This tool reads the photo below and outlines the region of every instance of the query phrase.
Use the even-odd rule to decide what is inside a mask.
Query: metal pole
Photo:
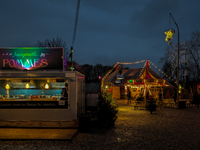
[[[179,28],[176,22],[171,13],[170,14],[170,15],[172,18],[177,28],[178,34],[178,55],[177,58],[178,56],[177,60],[178,58],[177,63],[177,108],[179,108]]]
[[[71,67],[70,68],[72,72],[73,70],[73,53],[74,51],[72,46],[71,48]]]

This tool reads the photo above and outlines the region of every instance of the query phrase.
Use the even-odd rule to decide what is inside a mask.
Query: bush
[[[154,111],[156,111],[157,105],[156,106],[156,101],[152,99],[152,100],[147,101],[146,109],[150,111],[152,115],[153,110]]]
[[[200,103],[200,95],[199,95],[196,93],[194,93],[192,103],[196,105],[198,107]]]
[[[112,100],[112,95],[108,93],[103,94],[105,95],[99,95],[99,110],[97,114],[97,117],[100,125],[105,126],[114,126],[114,124],[117,118],[117,114],[118,110],[117,111],[115,101]]]
[[[137,98],[135,99],[138,101],[143,101],[144,99],[142,94],[139,94]]]

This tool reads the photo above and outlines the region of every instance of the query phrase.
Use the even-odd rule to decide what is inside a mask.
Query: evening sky
[[[200,29],[200,0],[114,0],[81,0],[80,6],[78,23],[74,49],[75,60],[81,65],[86,64],[94,65],[98,63],[105,65],[112,65],[118,62],[133,62],[148,59],[159,67],[160,67],[159,62],[160,58],[163,57],[168,47],[165,37],[164,31],[169,28],[173,28],[176,30],[172,44],[177,44],[177,29],[172,19],[170,24],[169,14],[171,12],[178,25],[180,30],[180,42],[188,40],[192,32]],[[59,37],[66,41],[69,51],[71,46],[73,33],[76,10],[77,0],[0,0],[0,47],[35,47],[37,40],[43,41],[48,38],[50,39]]]

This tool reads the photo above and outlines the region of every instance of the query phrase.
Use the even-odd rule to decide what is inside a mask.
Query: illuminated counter
[[[32,120],[53,121],[67,121],[76,120],[80,114],[85,113],[85,79],[84,75],[76,71],[30,71],[0,71],[0,96],[1,94],[0,103],[0,120],[13,121],[28,121]],[[68,100],[60,100],[60,95],[61,91],[65,84],[68,83]],[[40,98],[41,95],[45,95],[47,97]],[[49,86],[48,88],[44,88],[47,83]],[[34,95],[38,95],[38,98],[34,97]],[[25,87],[28,82],[29,86]]]

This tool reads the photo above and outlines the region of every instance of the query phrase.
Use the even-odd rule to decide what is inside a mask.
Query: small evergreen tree
[[[146,109],[150,111],[152,115],[153,110],[154,111],[156,111],[157,105],[156,106],[156,101],[152,99],[149,99],[147,102]]]
[[[199,107],[200,101],[200,95],[199,95],[196,93],[194,93],[193,96],[192,103],[196,105],[195,106]]]
[[[143,101],[144,99],[143,95],[141,94],[140,93],[136,99],[136,101]]]
[[[104,95],[99,94],[99,110],[97,114],[97,115],[100,125],[105,126],[114,126],[114,124],[117,118],[117,114],[118,110],[117,111],[116,105],[114,100],[112,100],[112,96],[111,94],[106,92]]]

